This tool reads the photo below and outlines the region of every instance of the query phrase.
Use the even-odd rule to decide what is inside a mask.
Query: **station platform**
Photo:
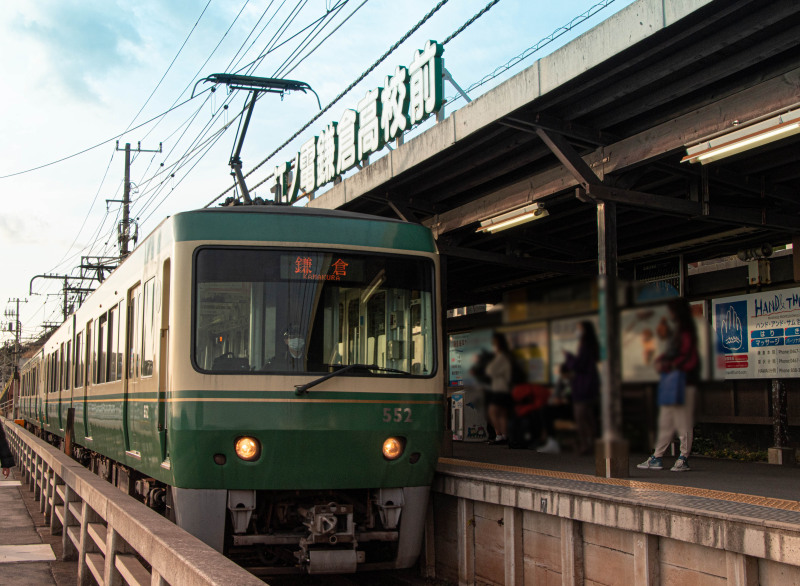
[[[800,466],[778,466],[760,462],[745,462],[694,456],[690,458],[691,471],[674,473],[669,470],[676,458],[664,455],[664,471],[639,470],[636,466],[647,458],[648,454],[631,454],[629,461],[629,477],[625,479],[605,479],[594,476],[595,463],[592,456],[580,456],[574,453],[547,454],[528,449],[510,449],[506,446],[474,442],[453,442],[453,459],[442,459],[452,465],[453,460],[466,469],[499,471],[509,468],[523,468],[525,474],[546,478],[559,478],[592,484],[618,483],[623,486],[675,494],[696,494],[733,502],[748,501],[741,494],[761,498],[748,499],[765,504],[774,501],[789,501],[794,503],[792,510],[800,511]]]
[[[19,481],[16,475],[18,468],[12,468],[12,472],[8,479],[4,479],[0,475],[0,585],[31,586],[74,584],[78,562],[66,562],[56,561],[60,558],[61,536],[50,536],[49,526],[45,525],[43,516],[38,513],[38,503],[33,502],[33,493]]]

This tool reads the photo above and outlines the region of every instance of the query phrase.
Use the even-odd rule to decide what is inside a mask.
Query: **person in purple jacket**
[[[565,365],[571,379],[573,410],[577,430],[578,448],[579,454],[584,455],[592,453],[596,436],[596,406],[599,395],[600,379],[597,364],[599,357],[599,345],[594,326],[591,321],[585,320],[578,324],[579,345],[576,355],[565,351]]]

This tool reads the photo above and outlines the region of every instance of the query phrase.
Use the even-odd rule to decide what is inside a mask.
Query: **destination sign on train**
[[[355,109],[345,109],[337,121],[331,122],[301,146],[293,160],[275,167],[273,191],[282,193],[282,200],[291,203],[325,185],[366,159],[373,153],[440,110],[444,102],[443,58],[444,46],[432,40],[421,50],[415,50],[409,67],[398,66],[392,75],[386,75],[383,86],[371,90],[357,103]]]
[[[327,254],[298,252],[290,255],[281,255],[281,279],[288,280],[323,281],[338,281],[359,282],[363,281],[364,267],[363,259],[354,259],[347,257]]]

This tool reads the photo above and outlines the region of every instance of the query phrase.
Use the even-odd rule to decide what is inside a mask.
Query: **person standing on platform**
[[[669,319],[671,323],[671,336],[666,352],[656,359],[656,366],[661,376],[658,392],[659,411],[657,440],[653,455],[636,467],[640,469],[659,470],[663,469],[662,458],[677,431],[680,442],[680,455],[671,470],[677,472],[690,471],[688,460],[692,448],[695,399],[700,372],[700,364],[697,343],[697,334],[694,320],[688,302],[681,297],[668,301]]]
[[[579,345],[576,355],[565,351],[565,366],[571,377],[573,412],[577,429],[578,453],[584,455],[591,453],[596,436],[596,406],[599,395],[600,379],[597,364],[599,357],[599,345],[594,326],[591,321],[585,320],[578,324]]]
[[[0,467],[2,467],[2,473],[5,478],[9,477],[10,470],[15,464],[14,459],[5,435],[4,426],[0,422]]]
[[[490,422],[496,433],[496,438],[488,443],[503,444],[508,442],[507,433],[509,413],[512,406],[511,387],[514,373],[513,358],[504,334],[495,333],[492,338],[492,344],[495,355],[486,367],[486,374],[490,380],[490,389],[487,395],[487,411]]]

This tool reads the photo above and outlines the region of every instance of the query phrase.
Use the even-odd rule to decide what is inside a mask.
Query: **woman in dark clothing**
[[[599,394],[600,380],[597,365],[599,358],[599,346],[594,326],[591,321],[585,320],[578,325],[579,343],[577,354],[566,352],[565,366],[571,377],[573,410],[578,436],[578,450],[580,454],[592,453],[594,441],[596,437],[596,419],[595,415],[596,405]]]
[[[2,467],[2,473],[5,478],[8,478],[10,472],[10,468],[14,466],[15,462],[9,446],[7,442],[3,425],[0,422],[0,467]]]

